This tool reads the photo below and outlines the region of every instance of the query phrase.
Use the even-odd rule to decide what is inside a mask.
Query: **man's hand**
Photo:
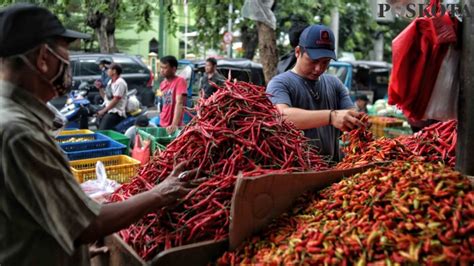
[[[101,255],[109,252],[109,251],[108,247],[104,246],[99,247],[97,242],[89,246],[89,257],[92,258],[98,255]]]
[[[169,135],[173,134],[177,129],[177,126],[173,125],[171,125],[167,127],[166,130]]]
[[[152,192],[156,193],[159,199],[159,204],[164,207],[164,206],[171,205],[176,203],[191,190],[192,187],[196,186],[196,183],[189,181],[195,178],[198,171],[199,170],[195,169],[188,171],[183,171],[186,164],[185,161],[177,166],[175,168],[171,174],[162,182],[153,188]]]
[[[335,110],[331,112],[331,125],[343,131],[347,131],[360,127],[365,126],[365,125],[360,119],[362,118],[363,114],[364,113],[360,113],[353,110]]]
[[[97,116],[100,117],[104,116],[107,112],[105,108],[97,112]]]

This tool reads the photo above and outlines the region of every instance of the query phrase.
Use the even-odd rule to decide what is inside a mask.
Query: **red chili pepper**
[[[385,259],[402,264],[442,264],[471,265],[474,261],[472,250],[474,246],[474,214],[462,216],[466,211],[474,207],[474,193],[470,181],[452,169],[440,164],[426,164],[419,162],[394,161],[389,165],[376,167],[365,172],[343,180],[320,192],[303,195],[298,201],[294,209],[283,215],[273,223],[259,236],[255,236],[231,254],[236,254],[236,263],[260,265],[277,265],[282,263],[308,265],[318,265],[323,262],[340,265],[346,260],[348,265],[385,265]],[[448,192],[451,196],[447,198],[433,197],[436,189]],[[460,230],[457,234],[450,219],[460,219]],[[419,201],[417,208],[413,208],[415,200]],[[380,191],[390,191],[380,196]],[[304,245],[306,249],[297,248]],[[340,205],[337,202],[346,202]],[[387,181],[386,176],[391,176]]]
[[[196,115],[177,138],[140,170],[138,176],[129,183],[122,186],[110,199],[118,201],[152,188],[153,184],[161,182],[170,174],[175,164],[184,161],[190,161],[188,168],[199,168],[200,172],[198,178],[205,176],[207,180],[191,191],[177,207],[158,211],[154,217],[146,216],[126,230],[128,234],[121,234],[128,244],[133,247],[142,258],[148,260],[161,250],[175,246],[213,239],[221,239],[227,237],[228,230],[230,203],[237,175],[240,171],[244,177],[270,173],[284,173],[295,171],[323,170],[328,168],[327,162],[310,146],[308,140],[294,126],[282,119],[281,115],[268,99],[263,88],[246,83],[234,83],[226,82],[225,88],[221,88],[208,99],[199,101]],[[295,154],[299,158],[292,158]]]

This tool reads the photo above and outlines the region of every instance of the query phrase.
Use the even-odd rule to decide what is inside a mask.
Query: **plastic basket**
[[[72,172],[75,177],[79,183],[81,183],[91,179],[96,179],[96,164],[99,160],[104,164],[106,171],[108,179],[114,180],[120,183],[124,183],[130,181],[131,178],[135,176],[140,166],[140,161],[137,160],[125,155],[118,155],[116,156],[98,157],[98,158],[78,160],[72,161],[70,163]]]
[[[127,148],[127,154],[129,154],[130,142],[130,138],[123,134],[119,132],[112,130],[97,130],[96,132],[104,135],[120,143],[125,145]]]
[[[138,129],[141,130],[150,135],[149,138],[165,146],[171,142],[180,134],[181,130],[182,129],[178,129],[172,134],[171,135],[167,133],[166,128],[158,127],[148,127],[146,128],[142,128]]]
[[[369,121],[372,125],[371,124],[370,130],[374,135],[376,137],[383,137],[385,133],[384,132],[385,128],[394,127],[401,127],[403,124],[403,120],[397,118],[385,117],[381,117],[374,116],[370,117]]]
[[[60,144],[60,146],[71,161],[74,160],[86,159],[100,157],[125,154],[127,147],[124,145],[115,141],[104,136],[105,140],[85,142],[83,143],[70,143]],[[98,142],[101,145],[97,145]]]
[[[56,140],[61,146],[67,144],[73,144],[75,145],[68,146],[68,150],[64,149],[67,151],[72,151],[75,149],[83,149],[79,146],[86,146],[90,149],[96,148],[100,148],[104,146],[104,141],[112,139],[102,134],[96,133],[90,134],[82,134],[68,135],[56,136]]]
[[[86,129],[77,129],[73,130],[64,130],[59,133],[59,136],[68,135],[85,134],[93,134],[94,132],[90,130]]]
[[[400,128],[385,128],[384,131],[384,135],[389,138],[394,138],[405,135],[410,135],[413,133],[411,129],[409,128],[402,127]]]
[[[141,128],[137,131],[140,136],[142,140],[150,140],[151,153],[154,154],[157,149],[161,150],[162,151],[166,149],[166,146],[163,145],[157,142],[155,137],[152,135],[142,130],[144,128]]]

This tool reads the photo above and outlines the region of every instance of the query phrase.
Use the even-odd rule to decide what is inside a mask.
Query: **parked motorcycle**
[[[136,96],[137,94],[137,90],[132,88],[127,94],[127,105],[126,109],[127,117],[120,122],[120,123],[115,126],[114,130],[118,132],[124,133],[127,129],[134,125],[137,117],[142,115],[146,115],[148,111],[146,107],[142,106],[140,102]],[[94,117],[97,128],[99,128],[100,122],[101,121]]]
[[[61,108],[60,113],[67,119],[67,123],[66,128],[73,128],[88,129],[90,124],[92,126],[92,116],[101,108],[95,105],[91,105],[89,100],[87,98],[88,93],[90,89],[88,84],[84,82],[79,85],[78,89],[70,92],[63,108]]]

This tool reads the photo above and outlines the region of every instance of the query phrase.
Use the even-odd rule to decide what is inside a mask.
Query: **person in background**
[[[99,129],[102,130],[114,129],[116,125],[126,118],[126,113],[127,97],[128,87],[126,82],[121,76],[122,71],[122,67],[118,64],[114,64],[116,63],[110,65],[108,72],[110,79],[105,89],[101,88],[99,90],[101,96],[104,100],[105,104],[105,108],[104,108],[97,113],[98,118],[103,117],[100,122]]]
[[[134,147],[135,139],[137,132],[139,128],[150,127],[158,127],[152,121],[151,123],[147,116],[143,115],[142,115],[138,117],[137,118],[134,125],[126,130],[124,134],[128,137],[130,138],[130,147],[132,148]]]
[[[99,67],[101,71],[101,78],[95,82],[95,86],[97,89],[104,88],[106,87],[111,78],[110,78],[108,74],[108,70],[110,63],[108,60],[102,59],[99,63]]]
[[[300,19],[293,20],[292,25],[289,30],[289,36],[290,44],[292,48],[291,51],[280,58],[277,67],[277,74],[280,74],[289,70],[293,68],[296,63],[297,59],[295,55],[295,49],[298,45],[300,36],[304,29],[310,25]]]
[[[350,130],[365,125],[360,119],[363,114],[357,112],[347,89],[336,76],[324,74],[328,67],[331,59],[336,59],[334,34],[328,27],[321,25],[313,25],[306,28],[300,36],[299,43],[295,50],[297,60],[295,65],[291,70],[275,76],[269,83],[266,90],[270,99],[284,118],[294,123],[297,128],[302,129],[313,145],[319,148],[321,154],[330,156],[335,161],[342,159],[342,153],[339,148],[339,142],[340,130]]]
[[[178,127],[183,125],[184,109],[187,93],[187,85],[185,79],[176,75],[178,64],[177,59],[173,56],[165,56],[160,59],[160,75],[165,78],[160,84],[160,90],[162,93],[162,109],[160,115],[160,126],[166,128],[168,134],[174,133]]]
[[[363,94],[356,96],[356,102],[355,100],[356,106],[356,111],[364,113],[368,113],[367,104],[368,106],[369,101],[368,97],[364,94]]]
[[[217,71],[217,60],[214,58],[209,58],[206,60],[205,69],[205,73],[201,78],[199,84],[201,97],[205,99],[209,98],[213,93],[217,91],[217,88],[210,84],[210,82],[212,82],[219,86],[223,86],[221,85],[224,84],[225,78],[223,75],[218,72]]]
[[[184,170],[185,164],[178,165],[169,177],[153,188],[123,201],[101,205],[91,199],[84,193],[71,172],[69,162],[49,132],[53,127],[54,113],[49,110],[46,103],[53,98],[67,94],[72,84],[72,78],[70,74],[69,45],[73,40],[90,37],[81,33],[65,29],[57,17],[47,9],[30,4],[14,4],[0,10],[0,170],[0,265],[90,265],[89,244],[110,234],[125,228],[145,215],[166,206],[173,205],[188,193],[193,185],[177,177]],[[194,175],[197,170],[192,170],[182,175]]]

